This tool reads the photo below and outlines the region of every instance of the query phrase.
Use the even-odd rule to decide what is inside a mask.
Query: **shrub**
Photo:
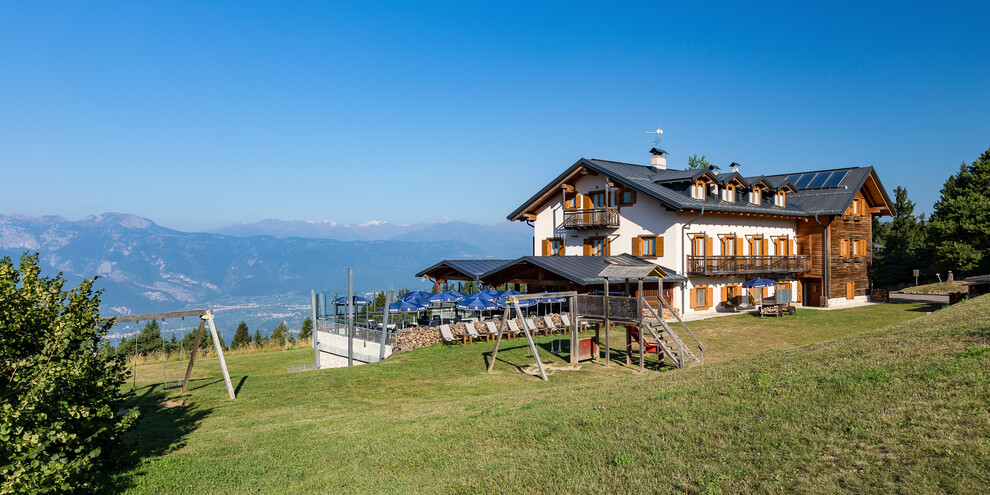
[[[37,255],[24,253],[17,270],[8,256],[0,260],[0,413],[0,493],[93,492],[104,488],[106,468],[119,444],[119,434],[131,426],[138,415],[136,411],[120,416],[116,415],[122,399],[118,390],[128,376],[121,359],[111,352],[98,352],[111,323],[99,322],[99,291],[93,292],[93,278],[70,291],[63,291],[65,280],[60,273],[56,278],[42,277]]]

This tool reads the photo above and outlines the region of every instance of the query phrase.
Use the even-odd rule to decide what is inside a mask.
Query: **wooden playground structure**
[[[198,317],[200,321],[197,331],[194,345],[190,351],[190,355],[181,388],[182,392],[185,393],[190,379],[196,356],[205,329],[208,325],[210,331],[230,399],[237,399],[232,385],[226,364],[220,339],[215,326],[212,310],[208,309],[200,310],[192,310],[121,316],[104,318],[104,320],[111,320],[115,324],[134,322],[138,324],[143,321],[148,322],[155,320],[160,320],[164,323],[166,319],[192,317]],[[136,376],[137,358],[136,360],[137,346],[135,340],[135,351],[134,372]]]
[[[629,265],[611,264],[598,275],[604,279],[604,294],[598,295],[579,294],[574,291],[510,296],[502,318],[498,325],[494,349],[488,365],[488,372],[492,372],[503,335],[507,335],[508,322],[513,318],[512,313],[526,326],[522,333],[526,337],[529,348],[544,381],[549,381],[533,339],[535,328],[529,328],[521,308],[521,302],[529,299],[546,298],[567,298],[570,314],[569,323],[570,363],[575,364],[589,358],[597,361],[600,356],[598,345],[601,341],[601,332],[604,328],[605,367],[609,366],[611,358],[610,331],[614,323],[622,324],[626,329],[625,362],[631,365],[633,344],[638,345],[639,371],[645,372],[645,353],[656,353],[660,362],[667,358],[675,367],[684,368],[693,361],[703,365],[705,347],[678,315],[663,299],[659,298],[658,308],[654,309],[642,295],[644,279],[648,277],[657,277],[661,281],[665,274],[659,266]],[[631,280],[637,280],[639,297],[609,295],[609,278],[625,280],[626,284]],[[661,316],[664,308],[671,314],[685,334],[693,340],[697,348],[697,352],[691,349]],[[595,337],[580,339],[578,329],[582,326],[594,326]],[[646,339],[647,333],[652,337],[652,341]]]

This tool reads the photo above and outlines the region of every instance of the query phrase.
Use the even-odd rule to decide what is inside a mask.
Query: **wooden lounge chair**
[[[565,314],[561,314],[560,317],[563,329],[564,329],[564,333],[569,333],[571,328],[571,323],[569,319],[569,316]]]
[[[544,315],[543,319],[545,323],[549,335],[550,334],[561,330],[554,324],[553,319],[551,315]]]
[[[474,338],[475,339],[481,340],[481,335],[479,335],[475,329],[475,324],[469,321],[464,323],[466,330],[467,334],[464,338],[469,339],[473,342]],[[472,343],[470,342],[464,342],[467,343]]]
[[[488,321],[484,323],[488,333],[486,335],[487,340],[490,341],[497,336],[498,332],[498,326],[496,322],[492,321]]]
[[[532,318],[527,318],[523,320],[524,326],[531,334],[533,336],[539,335],[539,329],[535,322],[534,322]]]
[[[439,328],[441,335],[446,342],[450,342],[457,341],[452,332],[449,324],[444,324],[439,326]]]
[[[508,327],[510,338],[514,338],[515,335],[522,333],[515,319],[510,319],[506,322]]]

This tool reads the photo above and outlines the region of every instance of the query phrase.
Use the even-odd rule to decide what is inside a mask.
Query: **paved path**
[[[889,292],[889,302],[892,303],[929,304],[950,304],[950,296],[946,295],[924,294],[911,294],[895,292]]]

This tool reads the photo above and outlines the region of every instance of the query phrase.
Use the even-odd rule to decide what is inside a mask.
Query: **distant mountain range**
[[[414,274],[442,259],[513,258],[531,253],[532,231],[527,225],[505,223],[492,226],[455,222],[433,224],[397,225],[379,222],[356,226],[334,224],[270,220],[224,228],[215,233],[188,233],[162,227],[148,219],[124,213],[106,213],[73,221],[58,216],[30,217],[19,215],[0,215],[0,255],[18,258],[25,251],[39,252],[45,275],[63,272],[72,284],[99,274],[98,287],[104,289],[102,312],[107,315],[153,312],[184,308],[229,306],[246,307],[278,300],[287,305],[308,305],[308,290],[343,292],[346,288],[346,269],[355,268],[355,285],[360,291],[425,286]]]

